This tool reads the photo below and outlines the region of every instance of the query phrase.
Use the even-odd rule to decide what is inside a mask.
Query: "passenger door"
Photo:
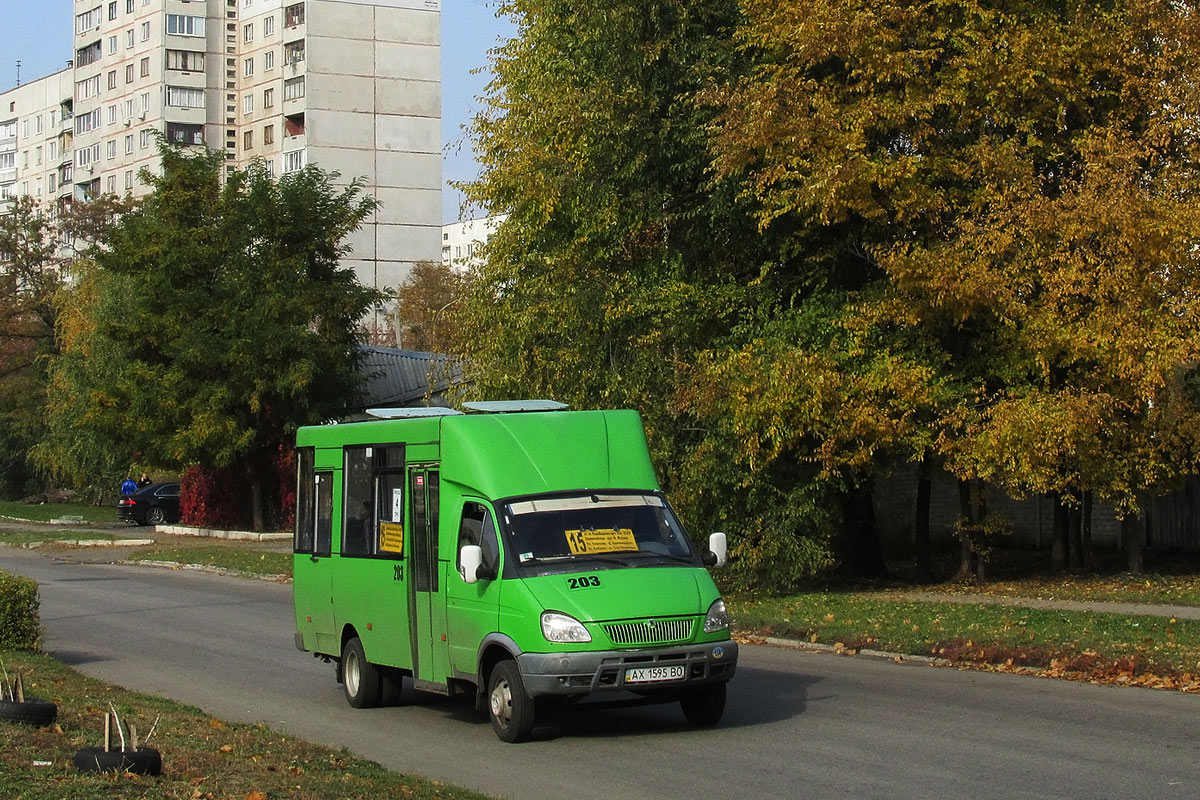
[[[313,472],[312,452],[310,448],[306,460],[304,451],[300,453],[300,475],[298,483],[296,523],[293,565],[293,591],[297,631],[302,638],[301,643],[307,650],[334,655],[338,654],[339,644],[333,612],[331,543],[332,539],[332,512],[334,500],[334,475],[332,471]]]
[[[440,569],[438,558],[439,496],[439,473],[435,466],[423,465],[409,468],[410,523],[409,550],[410,578],[409,584],[410,610],[413,631],[412,652],[414,680],[435,684],[426,688],[445,691],[448,660],[445,653],[444,624],[444,604],[441,600]]]

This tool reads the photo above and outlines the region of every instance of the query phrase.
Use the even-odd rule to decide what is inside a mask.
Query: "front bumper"
[[[674,691],[685,692],[698,686],[729,681],[735,673],[739,646],[731,640],[637,650],[620,650],[559,653],[523,653],[516,658],[526,688],[531,696],[579,695],[608,691]],[[681,664],[684,668],[684,676],[681,680],[634,683],[626,683],[626,670],[641,667],[668,667]]]

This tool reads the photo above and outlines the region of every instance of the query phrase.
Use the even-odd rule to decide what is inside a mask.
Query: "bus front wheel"
[[[356,636],[347,641],[343,649],[341,663],[342,681],[345,694],[350,706],[357,708],[371,708],[379,705],[382,692],[382,676],[379,668],[367,660],[360,640]]]
[[[525,688],[515,661],[506,660],[498,663],[493,669],[489,683],[489,715],[494,731],[501,740],[510,743],[522,742],[528,738],[534,727],[535,705]]]

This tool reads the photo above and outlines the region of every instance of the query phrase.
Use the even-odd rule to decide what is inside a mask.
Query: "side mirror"
[[[715,532],[710,535],[708,543],[708,552],[704,553],[703,562],[708,566],[723,567],[727,562],[727,538],[725,533],[721,532]]]
[[[469,584],[475,584],[479,578],[479,571],[482,564],[482,548],[477,545],[465,545],[461,548],[459,560],[461,573],[464,581]]]

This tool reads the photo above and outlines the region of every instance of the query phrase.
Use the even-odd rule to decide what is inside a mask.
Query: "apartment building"
[[[49,204],[62,193],[70,194],[72,187],[72,122],[71,99],[73,88],[72,70],[68,68],[0,95],[0,213],[4,212],[12,198],[23,195],[31,196],[41,203]]]
[[[74,59],[71,69],[0,94],[0,107],[15,110],[0,116],[0,188],[9,195],[35,193],[38,180],[22,168],[25,141],[19,134],[27,119],[68,128],[70,163],[58,165],[52,190],[49,172],[41,178],[44,195],[85,201],[102,193],[139,194],[148,190],[137,177],[141,168],[157,169],[156,133],[184,146],[201,145],[224,151],[231,167],[244,167],[257,158],[278,176],[312,164],[341,175],[342,182],[361,177],[366,191],[383,205],[351,239],[352,252],[346,260],[364,284],[383,289],[398,286],[416,261],[436,259],[440,253],[441,214],[440,81],[440,0],[75,0]],[[14,160],[11,183],[5,181],[7,160]],[[14,157],[3,155],[10,139],[15,139]],[[52,158],[65,158],[61,139]],[[49,137],[41,146],[49,159]],[[17,133],[6,138],[11,123]]]
[[[489,241],[501,224],[508,218],[508,214],[499,214],[476,219],[459,221],[442,225],[441,263],[459,272],[466,272],[482,265],[482,247]]]

